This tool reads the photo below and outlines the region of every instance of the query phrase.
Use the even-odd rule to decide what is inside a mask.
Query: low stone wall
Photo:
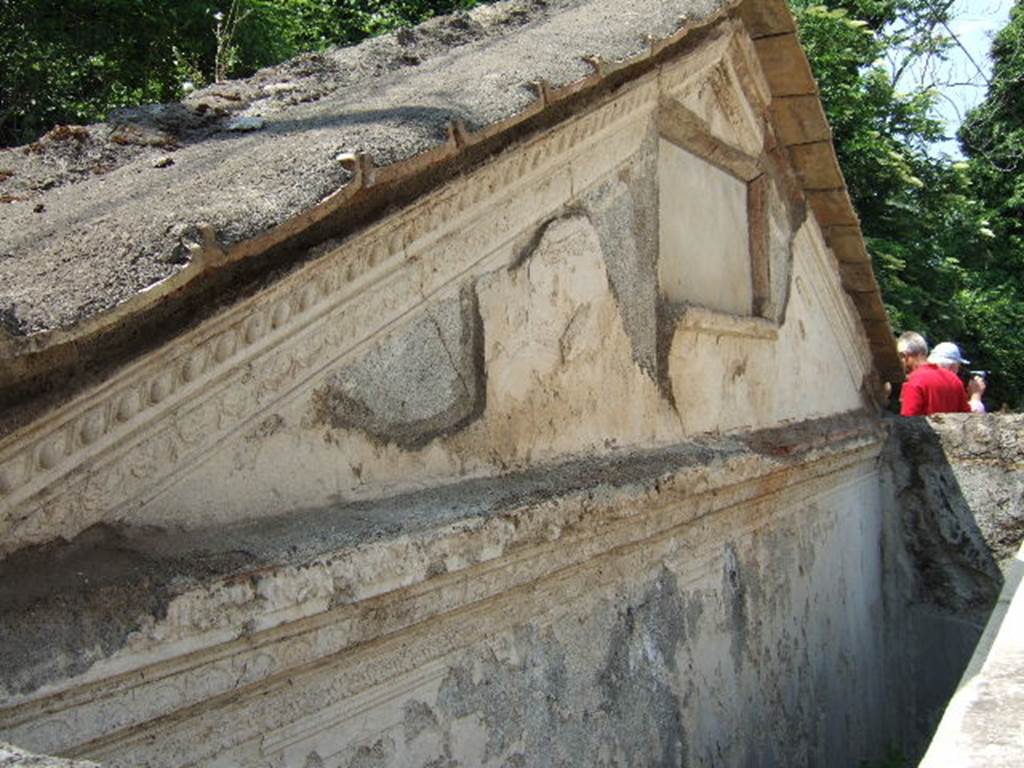
[[[1024,592],[1020,588],[1024,573],[1024,547],[1013,559],[1005,563],[1006,583],[981,639],[961,680],[960,686],[947,708],[920,768],[943,768],[952,764],[968,768],[1007,768],[1018,765],[1024,748],[1024,731],[1020,726],[1024,705],[1024,617]]]
[[[1024,537],[1024,427],[1024,414],[991,414],[980,416],[946,414],[929,418],[929,426],[938,440],[961,493],[972,512],[980,533],[993,556],[1002,563],[1014,557]]]
[[[888,503],[884,536],[887,646],[893,665],[890,719],[899,734],[896,741],[911,758],[922,754],[979,641],[1003,582],[1000,563],[1013,556],[1024,532],[1023,417],[1016,415],[962,415],[890,419],[891,438],[882,456],[883,495]]]

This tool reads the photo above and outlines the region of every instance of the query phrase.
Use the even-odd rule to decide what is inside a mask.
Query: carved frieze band
[[[420,281],[419,293],[430,288],[425,266],[416,264],[418,255],[504,199],[510,188],[536,185],[557,166],[574,162],[592,173],[607,173],[620,163],[621,140],[597,154],[591,144],[610,134],[643,135],[634,126],[648,119],[657,102],[656,80],[650,77],[633,84],[614,100],[522,147],[511,150],[465,180],[453,184],[377,226],[254,299],[237,306],[30,429],[12,436],[0,449],[0,529],[10,530],[0,548],[3,552],[38,539],[60,519],[66,536],[93,523],[105,511],[128,502],[248,418],[257,408],[286,393],[384,323],[412,309],[397,305],[401,290],[376,290],[385,279]],[[496,217],[482,252],[466,242],[462,254],[486,255],[502,237],[509,237],[507,213]],[[226,386],[226,379],[247,366],[254,366],[251,386]],[[436,272],[456,276],[472,265],[433,259]],[[581,189],[585,178],[572,178],[553,203],[556,208]],[[333,321],[315,333],[302,333],[333,311]],[[377,292],[372,303],[364,299]]]

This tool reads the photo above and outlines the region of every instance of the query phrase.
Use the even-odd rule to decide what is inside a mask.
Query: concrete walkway
[[[946,711],[920,768],[1006,768],[1024,765],[1024,590],[1019,589],[1024,575],[1024,545],[1008,567],[1004,587],[984,633],[957,690]]]

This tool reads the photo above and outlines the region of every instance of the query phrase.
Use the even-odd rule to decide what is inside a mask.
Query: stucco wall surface
[[[582,466],[574,493],[553,499],[540,479],[519,487],[504,482],[492,509],[474,509],[486,495],[482,486],[461,489],[465,501],[412,497],[403,513],[435,518],[418,532],[394,533],[379,510],[365,509],[380,526],[329,545],[327,517],[244,532],[205,533],[223,552],[202,555],[194,539],[176,544],[190,558],[178,562],[172,539],[128,533],[14,563],[24,584],[39,582],[32,572],[57,562],[72,572],[37,599],[7,572],[3,582],[24,596],[20,626],[4,643],[7,706],[0,710],[0,733],[36,750],[87,757],[111,766],[585,765],[849,764],[878,754],[884,691],[879,489],[875,462],[880,436],[861,420],[818,423],[655,453],[622,466]],[[133,589],[158,600],[149,619],[133,615]],[[75,574],[91,583],[92,603],[75,599]],[[177,561],[182,572],[159,587],[151,582]],[[33,643],[34,667],[12,656]],[[567,469],[551,484],[571,488]],[[446,506],[456,508],[455,519],[436,518]],[[61,635],[60,621],[79,630]]]
[[[722,261],[711,244],[736,251],[736,234],[724,227],[706,231],[707,265],[727,286],[750,286],[761,313],[729,313],[677,300],[658,267],[679,257],[659,236],[659,200],[676,169],[659,166],[659,145],[690,108],[710,131],[704,140],[717,147],[762,147],[769,143],[763,78],[743,29],[726,23],[676,66],[628,84],[594,109],[505,154],[349,241],[323,244],[324,257],[221,315],[37,425],[43,435],[9,443],[0,459],[0,552],[75,534],[97,523],[199,528],[347,501],[371,499],[618,449],[649,448],[703,433],[745,430],[854,410],[869,402],[870,351],[821,231],[792,188],[784,160],[752,156],[760,175],[746,196],[750,211],[749,254]],[[794,388],[795,383],[819,381],[829,385]]]
[[[455,766],[562,765],[583,766],[856,765],[860,759],[877,756],[882,693],[881,592],[877,560],[861,555],[876,539],[880,523],[871,473],[822,494],[756,531],[724,519],[592,564],[515,596],[517,618],[505,623],[485,609],[474,618],[491,626],[487,637],[422,669],[411,689],[398,680],[378,696],[386,701],[349,702],[333,711],[348,718],[329,728],[323,713],[301,740],[290,741],[269,765],[379,766]],[[240,746],[232,760],[255,765],[265,756],[258,750],[280,744],[271,736]]]
[[[124,369],[0,444],[0,734],[28,748],[122,766],[346,766],[853,764],[884,749],[886,678],[883,492],[876,460],[883,442],[870,407],[875,373],[861,320],[770,116],[772,92],[744,23],[730,18],[696,38],[687,52],[597,95],[583,109],[346,239],[321,242],[308,262]],[[695,168],[747,222],[706,228],[683,255],[677,247],[702,220],[699,201],[673,176]],[[731,300],[702,302],[713,273]],[[689,153],[687,166],[663,162],[667,143]],[[699,292],[679,291],[690,275]]]

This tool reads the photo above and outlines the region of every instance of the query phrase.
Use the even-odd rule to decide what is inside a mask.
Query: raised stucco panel
[[[612,291],[607,262],[621,256],[604,252],[598,230],[585,215],[572,214],[547,223],[535,249],[518,264],[481,279],[476,287],[484,329],[488,411],[486,420],[476,428],[451,440],[452,450],[462,453],[475,442],[486,446],[500,466],[517,466],[528,460],[547,460],[558,454],[608,450],[611,446],[666,439],[678,422],[658,393],[656,385],[634,360],[635,347],[627,334],[620,305]]]

